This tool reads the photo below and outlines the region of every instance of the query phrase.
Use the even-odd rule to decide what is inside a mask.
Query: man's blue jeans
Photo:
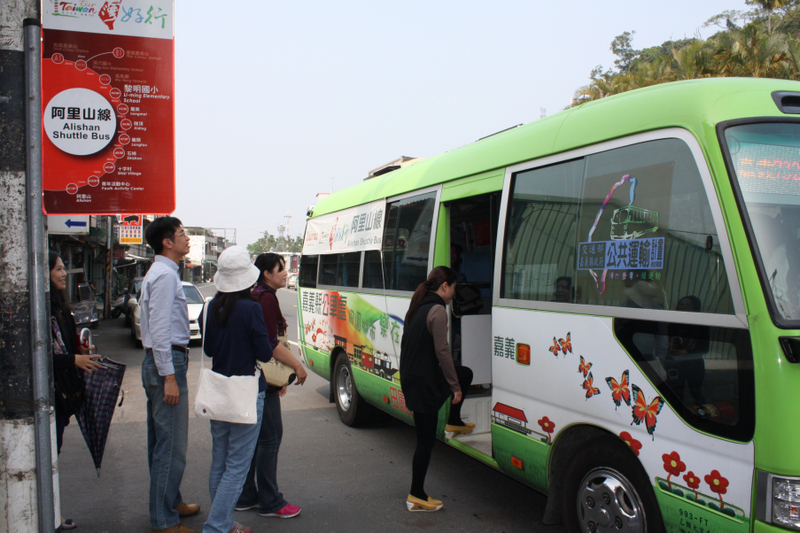
[[[180,392],[179,404],[172,406],[164,402],[164,377],[159,375],[151,351],[146,351],[142,367],[142,380],[147,398],[147,423],[148,461],[150,472],[149,508],[151,529],[161,530],[177,525],[180,521],[179,513],[173,509],[183,501],[179,490],[186,463],[186,456],[188,436],[188,390],[187,381],[188,355],[184,352],[172,350],[172,355],[176,381]]]
[[[209,491],[212,503],[202,533],[228,533],[234,526],[233,514],[235,505],[240,495],[255,448],[262,419],[265,393],[260,392],[257,403],[257,424],[239,424],[210,420],[210,426],[212,437],[212,460],[209,477]]]
[[[236,507],[247,507],[259,503],[259,513],[263,514],[275,512],[283,508],[287,503],[278,488],[277,479],[277,469],[278,455],[283,433],[280,396],[278,391],[265,393],[264,412],[255,453],[253,457],[243,490]]]

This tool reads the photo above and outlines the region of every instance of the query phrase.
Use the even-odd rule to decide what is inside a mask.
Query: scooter
[[[130,308],[128,305],[128,301],[130,300],[131,296],[128,288],[123,289],[123,294],[113,301],[112,306],[111,317],[115,319],[120,317],[121,313],[125,315],[124,326],[130,326]]]

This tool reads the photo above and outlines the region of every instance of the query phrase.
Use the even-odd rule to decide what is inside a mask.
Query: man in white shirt
[[[185,466],[188,437],[188,396],[187,377],[190,333],[187,304],[178,272],[179,262],[190,250],[190,240],[179,219],[172,217],[160,217],[150,223],[145,232],[146,241],[155,251],[156,257],[142,283],[140,303],[142,343],[146,351],[142,367],[142,380],[147,396],[148,462],[150,470],[150,484],[149,507],[151,532],[196,533],[182,524],[179,518],[198,514],[200,505],[184,503],[179,490]]]

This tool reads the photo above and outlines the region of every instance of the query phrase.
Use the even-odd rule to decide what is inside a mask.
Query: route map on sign
[[[172,27],[172,3],[112,1],[93,3],[45,2],[42,60],[43,143],[43,183],[44,211],[49,214],[123,214],[136,213],[169,214],[175,210],[174,102],[174,46]]]

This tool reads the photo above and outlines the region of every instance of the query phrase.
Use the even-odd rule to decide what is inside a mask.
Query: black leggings
[[[428,497],[424,490],[424,482],[431,458],[432,450],[436,440],[436,431],[438,423],[438,412],[427,413],[414,412],[414,419],[417,437],[417,443],[412,463],[412,476],[411,495],[426,501]],[[456,366],[456,371],[462,393],[462,401],[458,404],[450,406],[450,413],[447,424],[464,425],[460,418],[460,414],[464,399],[473,379],[473,372],[468,367]],[[447,398],[447,402],[452,402],[452,396]]]
[[[463,366],[456,366],[455,368],[460,388],[462,392],[462,401],[455,405],[451,404],[449,416],[447,423],[451,425],[463,426],[464,424],[461,419],[461,408],[463,404],[470,386],[471,386],[473,378],[473,373],[470,368]],[[448,401],[452,401],[452,396]]]
[[[438,412],[426,413],[414,412],[414,419],[417,437],[417,443],[412,464],[412,481],[410,493],[411,495],[426,501],[428,497],[424,490],[424,483],[432,452],[433,447],[436,440],[436,433],[438,418]]]

